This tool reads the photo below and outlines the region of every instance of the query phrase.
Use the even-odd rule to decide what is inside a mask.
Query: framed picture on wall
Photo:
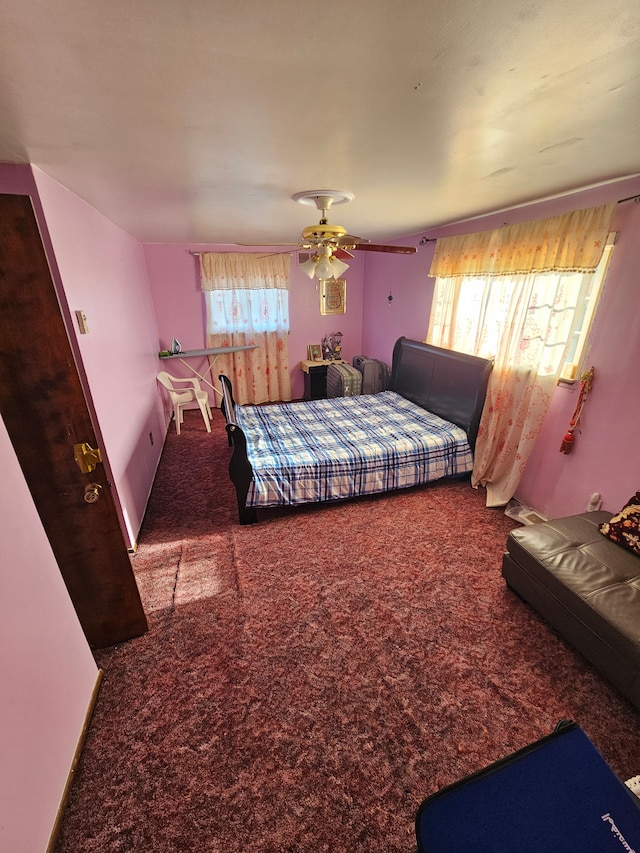
[[[339,314],[344,314],[346,311],[346,279],[328,279],[320,281],[320,315]]]

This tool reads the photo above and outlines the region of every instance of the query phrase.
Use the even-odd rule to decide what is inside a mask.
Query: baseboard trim
[[[53,826],[49,843],[46,849],[46,853],[53,853],[57,842],[65,809],[67,805],[76,770],[83,750],[89,726],[95,707],[103,675],[103,670],[99,668],[96,678],[76,747],[71,765]]]

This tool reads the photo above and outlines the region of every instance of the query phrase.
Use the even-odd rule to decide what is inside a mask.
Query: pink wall
[[[558,451],[577,399],[577,386],[559,385],[533,455],[515,497],[552,518],[584,511],[591,493],[601,492],[604,510],[616,511],[640,486],[640,447],[635,436],[640,418],[640,381],[637,367],[640,356],[640,292],[637,285],[640,266],[640,205],[630,202],[619,205],[614,226],[619,235],[590,342],[588,366],[594,365],[596,376],[573,453],[567,456]],[[428,273],[435,246],[430,242],[419,249],[393,280],[385,257],[378,256],[366,266],[365,291],[368,297],[363,310],[363,348],[376,357],[387,358],[398,335],[422,339],[426,336],[433,285]],[[421,236],[434,237],[485,230],[513,223],[532,220],[627,197],[640,192],[640,178],[633,178],[558,198],[435,229],[399,242],[418,245]],[[395,296],[390,308],[385,302],[390,288]]]
[[[95,413],[94,420],[115,486],[115,491],[129,545],[135,545],[167,430],[156,381],[158,337],[142,247],[140,243],[40,170],[34,167],[34,175],[52,244],[59,276],[71,317],[68,327],[69,337],[79,353],[81,369],[90,389],[87,393]],[[89,334],[79,334],[74,312],[80,308],[87,315]]]
[[[167,348],[175,336],[185,350],[205,347],[205,328],[204,301],[200,289],[198,260],[188,250],[232,252],[257,250],[226,245],[145,244],[144,249],[161,347]],[[290,322],[289,349],[293,398],[301,398],[303,393],[303,373],[296,365],[306,358],[307,344],[320,342],[325,333],[340,331],[344,333],[343,344],[344,359],[350,359],[361,352],[364,261],[358,257],[352,261],[345,276],[347,283],[347,309],[344,315],[320,315],[318,285],[298,270],[293,259],[291,267],[289,300]],[[188,375],[188,370],[173,359],[169,371],[175,375]]]
[[[32,853],[46,850],[98,673],[3,423],[0,418],[0,456],[2,471],[2,488],[0,492],[0,572],[3,579],[0,599],[0,756],[0,849],[14,853]]]
[[[434,249],[433,244],[419,245],[420,235],[394,242],[400,245],[415,246],[419,249],[415,255],[368,254],[365,269],[365,296],[363,308],[363,354],[391,363],[394,344],[399,337],[403,336],[411,339],[424,340],[426,333],[433,290],[433,281],[426,276]],[[390,293],[393,298],[389,301]]]

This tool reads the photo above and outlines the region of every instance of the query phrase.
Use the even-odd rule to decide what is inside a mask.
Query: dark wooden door
[[[82,473],[74,459],[74,445],[84,443],[96,449],[96,438],[30,198],[26,196],[0,195],[0,411],[83,630],[91,646],[99,648],[140,635],[148,628],[104,466],[100,462],[91,473]],[[84,493],[93,483],[100,494],[96,502],[88,503]]]

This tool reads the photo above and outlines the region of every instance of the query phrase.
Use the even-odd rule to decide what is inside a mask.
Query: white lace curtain
[[[288,296],[290,255],[262,257],[247,253],[202,253],[200,257],[201,286],[204,293],[206,308],[207,347],[257,345],[257,349],[219,355],[215,367],[216,373],[225,372],[233,382],[235,400],[241,403],[259,403],[291,400],[291,390],[288,357],[288,335],[289,327]]]
[[[475,355],[495,358],[476,445],[472,484],[486,486],[488,506],[504,506],[513,495],[529,459],[563,365],[584,275],[592,275],[603,255],[616,204],[612,203],[559,216],[485,232],[439,239],[430,272],[436,281],[427,342]]]

